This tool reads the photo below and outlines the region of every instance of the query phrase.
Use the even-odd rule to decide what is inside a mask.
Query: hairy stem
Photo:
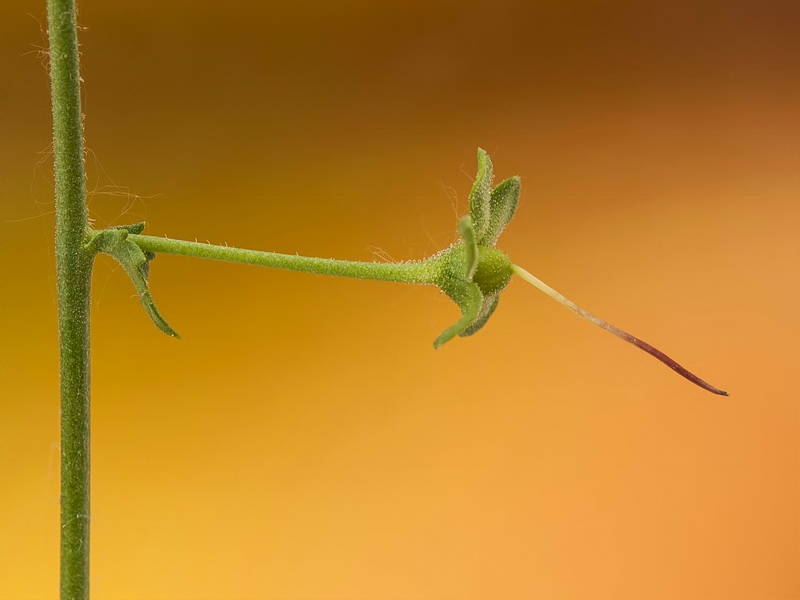
[[[48,27],[50,43],[50,68],[53,121],[53,147],[55,162],[55,206],[56,222],[55,245],[58,299],[58,317],[60,348],[61,417],[61,600],[83,600],[89,597],[89,487],[90,469],[89,439],[90,431],[89,315],[92,256],[82,248],[87,229],[87,215],[85,192],[83,133],[80,99],[79,54],[77,36],[76,8],[74,0],[48,0]]]
[[[145,252],[164,253],[296,271],[317,274],[374,280],[422,284],[435,284],[438,269],[432,260],[403,263],[386,263],[351,261],[310,257],[244,249],[144,235],[131,234],[127,237]]]
[[[713,386],[691,372],[661,351],[644,341],[612,325],[583,309],[521,267],[514,265],[513,270],[517,275],[578,315],[651,355],[682,376],[700,387],[712,393],[725,396],[730,394]]]

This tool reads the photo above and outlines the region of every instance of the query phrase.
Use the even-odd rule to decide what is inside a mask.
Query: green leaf
[[[123,267],[131,279],[140,301],[145,311],[156,326],[163,332],[172,337],[181,337],[170,326],[160,313],[157,308],[148,287],[149,263],[156,255],[151,252],[145,252],[134,242],[127,238],[129,233],[140,233],[144,228],[144,223],[112,228],[96,233],[87,246],[92,250],[109,254]]]
[[[468,281],[472,280],[478,265],[479,256],[475,233],[471,217],[465,216],[459,220],[458,226],[458,230],[464,242],[465,248],[465,274]]]
[[[148,287],[149,263],[155,255],[151,253],[146,254],[132,241],[126,239],[125,244],[124,259],[117,259],[124,268],[131,278],[141,303],[146,312],[152,321],[161,331],[170,336],[180,338],[178,334],[167,322],[160,313],[157,308]]]
[[[464,331],[473,323],[478,316],[481,308],[483,297],[477,285],[473,283],[465,282],[461,282],[461,285],[451,285],[449,289],[444,291],[457,303],[462,312],[462,317],[454,324],[437,337],[434,343],[434,348],[438,349],[439,347]]]
[[[133,224],[112,227],[109,229],[121,229],[126,231],[131,234],[141,234],[144,230],[146,225],[145,221]]]
[[[520,193],[520,177],[512,177],[503,181],[491,192],[490,201],[490,214],[488,224],[482,237],[478,237],[478,243],[483,246],[494,246],[499,236],[513,217],[516,209]]]
[[[479,314],[473,323],[468,326],[459,336],[464,337],[470,336],[476,333],[484,326],[495,310],[499,302],[499,292],[485,297],[483,300]]]
[[[491,161],[488,155],[484,150],[479,148],[477,153],[478,161],[478,169],[476,178],[469,196],[469,200],[470,214],[476,234],[476,239],[481,240],[484,236],[489,225],[490,213],[490,202],[493,179],[493,169]]]

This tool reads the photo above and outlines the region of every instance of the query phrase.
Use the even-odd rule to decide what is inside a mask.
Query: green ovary
[[[477,268],[473,278],[473,282],[477,284],[484,296],[495,294],[503,290],[508,284],[513,273],[513,266],[507,255],[503,252],[494,248],[486,247],[478,247],[479,256]]]

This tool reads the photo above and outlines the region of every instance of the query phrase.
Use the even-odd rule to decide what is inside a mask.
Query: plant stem
[[[82,115],[80,101],[80,79],[75,0],[48,0],[48,27],[50,43],[50,68],[53,121],[53,149],[55,161],[55,203],[56,225],[55,242],[60,350],[61,414],[61,600],[83,600],[89,597],[89,565],[90,391],[89,318],[92,254],[83,250],[83,242],[87,232]]]
[[[351,261],[310,257],[244,249],[144,235],[131,234],[127,238],[139,246],[143,251],[179,255],[288,270],[310,273],[364,279],[419,284],[435,284],[438,267],[435,260],[401,263],[386,263]]]

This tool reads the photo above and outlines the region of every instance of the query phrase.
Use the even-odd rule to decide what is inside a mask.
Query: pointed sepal
[[[445,291],[461,310],[462,314],[461,318],[455,323],[438,336],[434,342],[434,348],[437,349],[441,346],[466,330],[475,320],[479,314],[483,300],[483,296],[480,290],[476,284],[464,281],[457,285],[452,283]]]
[[[477,153],[478,163],[478,168],[476,178],[469,196],[469,203],[470,215],[478,241],[483,238],[489,225],[490,215],[490,204],[493,179],[493,168],[491,160],[485,150],[479,148]]]
[[[484,297],[479,313],[474,322],[467,327],[464,331],[459,334],[460,337],[467,337],[475,334],[483,327],[494,312],[499,302],[499,292],[488,296]]]
[[[518,203],[520,192],[520,177],[512,177],[505,180],[492,190],[490,197],[490,212],[488,225],[482,237],[478,238],[478,244],[491,247],[495,245],[499,236],[513,217]]]
[[[465,276],[468,281],[472,281],[477,268],[479,255],[475,232],[472,221],[471,216],[464,216],[459,220],[458,229],[460,235],[464,243],[465,251]]]

